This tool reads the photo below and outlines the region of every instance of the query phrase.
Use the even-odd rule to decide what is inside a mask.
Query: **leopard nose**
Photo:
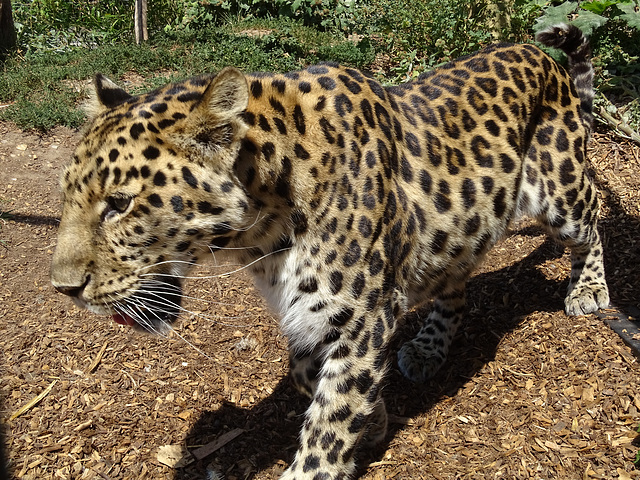
[[[82,285],[60,285],[54,284],[54,288],[61,293],[69,296],[78,298],[82,293],[85,288],[89,282],[91,276],[87,276]]]

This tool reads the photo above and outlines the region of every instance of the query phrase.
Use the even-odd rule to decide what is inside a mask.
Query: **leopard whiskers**
[[[226,227],[228,227],[233,231],[242,232],[246,232],[250,230],[256,226],[259,222],[268,217],[268,213],[261,216],[262,212],[262,208],[260,208],[256,214],[256,217],[252,224],[249,225],[243,228],[235,228],[231,227],[228,223],[224,222],[220,224]]]
[[[178,267],[184,266],[184,268],[189,269],[193,267],[214,268],[219,268],[242,265],[238,263],[230,263],[218,264],[216,261],[213,265],[205,263],[194,262],[185,260],[164,260],[162,261],[139,267],[137,272],[141,272],[163,265],[170,265]],[[215,261],[215,254],[218,253],[242,251],[250,251],[260,247],[256,246],[232,247],[213,247],[205,242],[204,247],[210,250],[210,251]],[[220,275],[227,275],[224,273]]]
[[[215,253],[220,252],[243,251],[247,251],[260,247],[256,246],[224,247],[216,247],[210,244],[212,242],[204,242],[194,244],[208,249],[215,259]],[[242,232],[246,232],[252,229],[261,221],[269,216],[269,214],[263,214],[261,209],[259,209],[253,222],[245,227],[241,228],[235,228],[226,222],[223,222],[219,224],[222,228],[227,228],[231,231]],[[189,268],[195,266],[201,266],[204,264],[195,264],[191,261],[179,260],[163,260],[165,261],[155,263],[141,267],[138,271],[143,271],[162,265],[170,264],[173,265],[183,265]],[[223,266],[216,263],[214,266],[218,268]]]
[[[210,315],[190,310],[164,297],[159,293],[145,289],[144,292],[146,295],[142,300],[149,306],[162,313],[169,313],[176,312],[185,313],[190,315],[208,320],[220,325],[238,328],[247,328],[253,326],[250,324],[239,324],[223,322],[219,319],[237,319],[250,317],[250,315],[229,316],[215,315]],[[134,294],[131,298],[142,299],[139,295]],[[183,295],[182,298],[193,298],[196,300],[201,300],[194,297],[188,297]],[[169,310],[163,310],[164,307]]]
[[[176,293],[174,285],[167,285],[166,283],[151,279],[153,280],[147,280],[141,285],[146,286],[153,287],[153,291],[160,292]],[[182,293],[180,293],[181,298],[218,306],[228,306],[233,307],[237,305],[233,303],[216,301],[212,300],[208,300],[203,298],[186,295]],[[244,315],[236,317],[234,316],[220,316],[215,318],[238,318],[245,317]],[[163,287],[168,287],[166,286],[170,287],[163,291]],[[247,318],[251,315],[246,315]]]
[[[120,294],[125,303],[134,303],[139,306],[150,307],[155,311],[162,313],[184,313],[207,320],[220,325],[238,328],[246,328],[253,325],[247,324],[230,323],[221,321],[221,319],[233,319],[248,318],[252,315],[211,315],[190,310],[184,307],[178,302],[173,301],[165,296],[169,294],[176,296],[178,295],[183,299],[188,299],[206,303],[211,305],[230,306],[235,306],[235,304],[222,302],[212,301],[186,295],[182,293],[180,288],[172,284],[153,279],[149,279],[144,282],[137,288],[128,290],[132,294],[126,297]],[[144,317],[144,315],[131,316],[134,318]],[[143,309],[147,312],[147,307]]]
[[[133,299],[126,298],[126,302],[113,303],[113,306],[117,313],[122,314],[135,320],[140,325],[147,330],[159,336],[166,337],[165,332],[157,329],[154,326],[143,314],[143,305]],[[120,297],[125,298],[120,294],[116,294]]]
[[[145,320],[140,323],[143,327],[149,329],[150,331],[166,338],[166,332],[170,331],[191,348],[208,359],[209,360],[214,361],[214,359],[196,346],[173,328],[171,324],[160,317],[159,313],[170,313],[161,309],[155,310],[148,310],[144,310],[154,316],[164,327],[162,332],[152,326],[152,322]],[[137,309],[144,308],[144,304],[140,304],[140,299],[136,299],[135,297],[127,297],[128,304],[133,303]],[[139,315],[133,318],[137,320],[141,319]]]
[[[168,277],[184,279],[213,279],[227,276],[238,273],[250,267],[271,256],[290,250],[292,247],[285,247],[268,253],[234,270],[218,274],[206,276],[196,276],[176,275],[169,273],[146,273],[139,275],[142,277],[148,276],[159,277]]]
[[[202,350],[196,346],[182,335],[175,330],[169,323],[159,318],[155,312],[153,312],[154,316],[159,320],[166,325],[167,328],[173,332],[177,337],[191,348],[209,360],[213,362],[215,360],[210,356],[208,355]]]

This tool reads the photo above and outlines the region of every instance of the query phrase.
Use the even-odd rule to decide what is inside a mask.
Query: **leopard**
[[[361,448],[384,440],[388,423],[382,391],[388,371],[394,367],[415,383],[429,382],[443,365],[456,332],[465,317],[465,285],[472,272],[515,219],[525,215],[539,222],[553,239],[570,250],[571,268],[564,305],[566,315],[579,316],[592,313],[610,304],[598,226],[599,200],[585,150],[593,128],[594,72],[588,40],[577,27],[561,23],[538,33],[537,41],[566,53],[566,67],[534,44],[495,43],[396,86],[384,86],[368,73],[329,62],[286,73],[244,73],[233,67],[180,81],[134,97],[101,74],[96,74],[84,133],[61,180],[62,214],[50,271],[53,286],[80,306],[142,331],[164,333],[182,312],[183,279],[191,267],[213,254],[245,266],[277,315],[289,348],[290,377],[294,386],[310,398],[299,436],[298,449],[280,479],[336,480],[354,478]],[[419,332],[392,356],[392,341],[409,309],[432,307],[420,317]]]

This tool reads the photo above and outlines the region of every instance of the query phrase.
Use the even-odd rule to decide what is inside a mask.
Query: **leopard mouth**
[[[182,291],[180,282],[177,277],[166,275],[159,275],[149,280],[145,280],[142,285],[138,288],[127,298],[113,305],[112,318],[116,323],[151,333],[163,335],[168,331],[179,315],[181,309]]]

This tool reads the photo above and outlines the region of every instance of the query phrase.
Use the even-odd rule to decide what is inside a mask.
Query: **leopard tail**
[[[591,50],[588,38],[576,26],[565,24],[557,24],[539,32],[536,36],[536,40],[546,46],[560,49],[568,56],[569,71],[581,102],[582,117],[586,127],[591,131],[593,127],[594,116],[593,111],[594,90],[593,85],[594,71],[591,59]]]

